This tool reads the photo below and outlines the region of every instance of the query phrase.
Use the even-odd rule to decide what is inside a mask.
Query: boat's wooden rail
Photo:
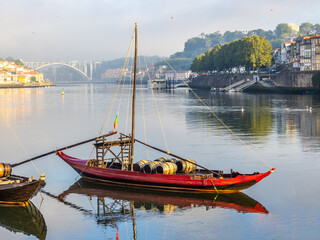
[[[94,143],[95,147],[107,147],[120,146],[127,145],[131,143],[131,139],[127,139],[111,141],[106,141],[104,137],[103,139],[97,139],[95,145]]]

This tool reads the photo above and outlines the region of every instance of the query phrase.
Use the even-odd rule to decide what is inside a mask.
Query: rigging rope
[[[36,170],[39,174],[40,176],[41,174],[39,170],[31,159],[31,158],[22,144],[20,140],[13,130],[8,122],[6,122],[7,125],[13,136],[14,136],[18,143],[21,148],[29,159],[30,161],[33,165]]]
[[[109,106],[104,120],[101,128],[98,135],[97,140],[102,134],[104,129],[108,123],[110,118],[109,112],[111,112],[112,111],[114,102],[119,90],[122,78],[127,61],[132,45],[134,37],[134,33],[133,33],[130,41],[129,48],[128,48],[124,64],[118,81],[117,86],[114,92],[111,102]],[[89,157],[87,163],[89,162],[94,151],[95,147],[93,147]],[[82,172],[87,168],[85,167],[78,175],[75,179],[76,181],[80,175],[81,177]],[[87,164],[86,165],[87,167]]]
[[[130,99],[132,99],[132,90],[133,90],[132,88],[128,88],[128,95],[127,106],[126,110],[127,108],[126,115],[126,121],[125,132],[127,132],[128,128],[129,115],[131,115],[131,108]],[[129,84],[131,87],[133,77],[134,76],[130,75],[130,80]],[[133,67],[131,64],[131,73],[133,68]]]
[[[143,89],[142,83],[142,79],[140,75],[140,82],[141,90],[140,88],[141,93],[142,109],[143,123],[144,129],[144,133],[145,143],[147,143],[146,126],[145,112],[144,103],[144,97],[142,87]],[[146,147],[147,156],[147,160],[149,160],[150,159],[149,154],[148,147]],[[139,58],[139,68],[141,71],[141,66],[140,57]],[[148,70],[146,67],[146,71]]]
[[[123,63],[123,67],[114,93],[110,104],[108,109],[104,120],[101,128],[98,135],[97,139],[101,136],[105,128],[109,121],[110,117],[109,113],[112,111],[114,102],[118,93],[120,86],[122,78],[127,61],[132,45],[134,37],[134,33],[133,32],[131,39],[127,52],[124,64]],[[92,155],[95,148],[93,146],[93,148],[90,154],[88,161],[90,160]]]
[[[161,129],[164,140],[166,147],[168,153],[170,153],[169,148],[167,142],[166,136],[164,130],[158,107],[155,95],[152,86],[151,88],[153,99],[153,100],[157,113],[160,124]],[[144,58],[144,62],[147,70],[147,65],[144,53],[143,54],[143,50],[141,47],[141,51]],[[150,71],[147,71],[149,82],[151,79],[149,72]]]
[[[233,134],[233,136],[237,139],[253,154],[263,163],[268,167],[271,169],[273,168],[268,164],[247,144],[231,129],[222,121],[222,119],[217,116],[213,111],[193,90],[186,82],[185,80],[181,79],[183,82],[188,88],[196,97],[212,114],[229,132]],[[163,58],[172,70],[179,76],[177,73],[170,64],[170,63],[166,61],[167,60]]]
[[[265,160],[261,157],[247,144],[231,129],[217,116],[209,106],[205,104],[205,103],[192,89],[187,83],[185,80],[180,78],[187,87],[196,97],[211,113],[232,135],[237,139],[254,155],[263,163],[269,168],[272,169],[272,167],[268,164],[267,164]],[[159,54],[161,57],[175,73],[178,77],[180,77],[179,76],[175,70],[167,60]],[[152,41],[150,42],[152,43]],[[150,45],[152,46],[152,44]]]

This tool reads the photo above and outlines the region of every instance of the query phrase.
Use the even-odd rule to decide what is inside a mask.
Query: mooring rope
[[[160,125],[161,130],[164,140],[166,147],[168,153],[170,153],[166,137],[163,125],[160,114],[158,106],[154,92],[152,86],[151,89],[153,100],[158,117]],[[141,47],[141,51],[144,58],[144,62],[147,70],[147,65],[144,53],[143,54],[143,50]],[[151,79],[149,71],[147,71],[148,77],[149,82]]]
[[[130,41],[129,48],[128,48],[124,64],[118,81],[117,86],[114,92],[111,102],[109,106],[104,120],[101,128],[98,135],[97,139],[101,136],[102,136],[103,131],[107,124],[108,124],[110,117],[111,114],[108,114],[112,111],[114,104],[114,102],[118,93],[120,86],[122,78],[127,61],[132,45],[134,37],[134,33],[133,33]],[[87,164],[90,160],[95,148],[93,147],[88,159]],[[76,181],[80,175],[81,177],[82,172],[86,169],[87,165],[86,163],[85,169],[84,167],[82,171],[81,171],[75,179]]]
[[[23,145],[19,138],[15,133],[8,122],[6,122],[7,125],[12,134],[15,138],[17,141],[19,145],[26,155],[36,170],[39,174],[40,176],[41,174],[39,170],[35,164],[31,159],[31,158],[26,150]]]
[[[142,79],[140,75],[140,84],[141,90],[140,88],[141,93],[142,109],[143,124],[144,130],[144,137],[145,143],[147,143],[147,139],[146,126],[145,109],[144,104],[144,96],[143,92]],[[148,147],[145,147],[147,155],[147,160],[149,160],[150,159],[149,154]],[[141,71],[141,66],[140,57],[139,58],[139,68]],[[146,67],[146,71],[148,70]],[[140,45],[139,47],[141,47]]]
[[[247,144],[231,129],[223,122],[221,118],[219,118],[207,104],[199,97],[187,83],[185,80],[180,78],[186,86],[196,97],[211,113],[232,135],[238,140],[254,155],[263,163],[270,169],[272,169],[272,167],[261,157]],[[159,54],[161,57],[175,73],[178,77],[179,77],[178,73],[175,70],[171,65],[164,57]],[[152,40],[151,42],[151,47],[152,45]],[[155,50],[156,52],[158,51],[156,50]],[[154,49],[156,49],[155,47]]]

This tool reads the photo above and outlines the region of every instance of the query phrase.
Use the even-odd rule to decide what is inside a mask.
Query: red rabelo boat
[[[135,26],[135,42],[134,65],[133,87],[132,102],[132,120],[131,135],[120,134],[119,139],[114,141],[107,141],[108,137],[117,133],[115,131],[99,137],[96,140],[95,146],[96,150],[96,159],[83,160],[69,156],[61,151],[55,153],[80,174],[83,179],[92,182],[106,184],[116,184],[132,188],[139,188],[152,189],[158,191],[162,191],[208,193],[212,192],[225,193],[230,193],[239,192],[252,186],[271,174],[276,168],[271,168],[268,172],[262,173],[257,172],[250,174],[245,174],[231,171],[228,175],[222,171],[216,170],[210,170],[201,166],[192,160],[183,158],[166,151],[157,148],[142,142],[134,138],[135,134],[135,104],[137,56],[137,23]],[[174,158],[169,159],[164,157],[152,161],[144,160],[133,163],[134,147],[134,142],[138,142],[164,153]],[[120,148],[118,155],[110,148],[119,147]]]

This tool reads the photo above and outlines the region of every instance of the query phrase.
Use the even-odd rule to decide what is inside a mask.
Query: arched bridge
[[[25,65],[30,68],[35,70],[39,70],[46,67],[51,66],[59,65],[68,67],[76,71],[80,74],[86,79],[88,80],[92,80],[93,75],[93,71],[96,67],[97,64],[102,64],[99,62],[94,62],[92,61],[88,62],[84,62],[72,61],[72,62],[65,63],[67,62],[24,62]]]
[[[49,66],[59,65],[68,67],[73,69],[80,73],[84,78],[88,80],[93,80],[89,78],[90,77],[85,74],[87,73],[85,73],[79,69],[71,65],[63,63],[48,63],[46,64],[45,64],[41,66],[34,69],[35,71],[36,69],[36,71],[46,67]]]

